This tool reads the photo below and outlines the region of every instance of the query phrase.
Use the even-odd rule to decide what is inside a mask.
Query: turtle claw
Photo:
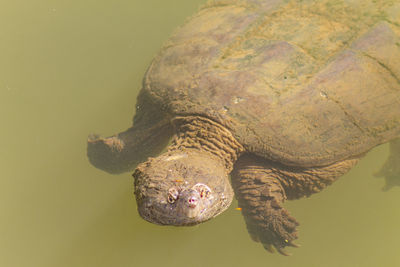
[[[297,232],[296,227],[300,224],[283,208],[281,207],[277,209],[269,209],[269,216],[266,216],[266,221],[260,224],[254,224],[247,220],[248,229],[252,236],[256,236],[258,238],[252,240],[258,240],[263,246],[267,251],[272,253],[277,251],[281,254],[287,256],[292,255],[285,250],[286,247],[292,247],[297,248],[300,246],[293,242],[297,237]]]
[[[273,248],[272,244],[265,244],[263,245],[266,250],[271,253],[275,253],[274,246]]]
[[[280,249],[277,249],[280,254],[286,256],[291,256],[292,254],[287,252],[282,248],[278,248]]]
[[[287,247],[288,246],[296,248],[298,248],[302,246],[291,241],[290,241],[287,243]]]
[[[286,247],[291,247],[298,248],[301,246],[291,242],[285,242],[285,244],[279,244],[267,243],[263,243],[263,245],[264,249],[271,253],[275,253],[275,251],[276,251],[282,255],[286,256],[290,256],[293,255],[285,250]]]
[[[271,244],[265,244],[263,245],[265,249],[266,250],[271,253],[275,253],[275,249],[282,255],[287,256],[292,256],[292,254],[288,252],[282,247],[278,248],[274,248],[275,247]],[[289,243],[288,246],[294,247],[298,248],[299,246],[293,243]]]

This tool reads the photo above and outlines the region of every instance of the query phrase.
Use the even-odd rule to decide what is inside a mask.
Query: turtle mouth
[[[160,225],[188,226],[198,224],[208,220],[212,218],[212,217],[207,218],[206,216],[202,216],[206,213],[206,209],[195,209],[189,208],[184,211],[186,212],[180,212],[179,214],[166,205],[151,205],[146,204],[139,208],[139,213],[143,219],[149,222]]]
[[[211,196],[207,201],[199,198],[181,198],[177,202],[172,204],[167,202],[156,202],[151,199],[144,200],[138,207],[139,214],[144,219],[149,222],[160,225],[187,226],[195,225],[210,220],[224,211],[228,208],[232,200],[225,197],[223,193],[221,196],[217,198],[215,196]]]

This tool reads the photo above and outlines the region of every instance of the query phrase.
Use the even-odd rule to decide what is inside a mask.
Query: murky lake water
[[[234,202],[228,211],[211,221],[192,228],[159,227],[146,222],[140,218],[136,210],[131,173],[111,175],[96,169],[90,165],[86,157],[86,136],[93,132],[109,135],[125,129],[130,125],[142,77],[151,59],[174,28],[196,11],[202,0],[90,1],[2,0],[0,12],[0,116],[2,123],[0,138],[1,152],[0,208],[0,266],[10,267],[79,266],[85,267],[120,266],[314,266],[318,267],[349,266],[400,266],[399,240],[400,236],[400,187],[387,192],[380,191],[385,182],[372,176],[382,165],[388,154],[388,146],[384,145],[370,152],[353,170],[323,192],[306,199],[285,203],[287,207],[300,222],[300,248],[290,250],[294,255],[290,257],[267,253],[262,247],[249,239],[243,219]]]

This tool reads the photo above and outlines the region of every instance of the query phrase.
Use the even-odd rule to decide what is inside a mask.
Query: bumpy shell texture
[[[163,103],[167,110],[173,114],[200,114],[221,123],[230,129],[239,142],[249,151],[284,164],[300,166],[313,166],[324,165],[363,153],[375,146],[400,136],[400,2],[391,0],[372,1],[358,0],[281,1],[277,0],[247,1],[214,1],[204,7],[173,34],[153,61],[144,80],[144,90]]]

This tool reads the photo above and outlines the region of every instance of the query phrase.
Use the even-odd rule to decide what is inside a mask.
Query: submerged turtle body
[[[317,192],[349,170],[362,155],[377,145],[392,141],[391,157],[385,167],[400,161],[400,148],[396,139],[400,137],[400,4],[394,1],[334,0],[310,1],[250,0],[246,1],[215,1],[205,6],[174,33],[154,59],[145,76],[139,97],[133,127],[122,133],[108,138],[90,137],[88,148],[89,159],[96,166],[112,173],[123,172],[135,168],[137,164],[158,153],[173,139],[168,151],[137,166],[135,173],[135,192],[140,214],[147,220],[158,224],[189,225],[211,219],[228,207],[233,196],[228,177],[231,173],[233,188],[246,221],[249,233],[270,251],[272,245],[281,252],[297,238],[296,221],[281,205],[286,199],[294,199]],[[390,172],[384,170],[379,173],[386,177],[391,185],[399,185],[400,168],[391,168]]]

